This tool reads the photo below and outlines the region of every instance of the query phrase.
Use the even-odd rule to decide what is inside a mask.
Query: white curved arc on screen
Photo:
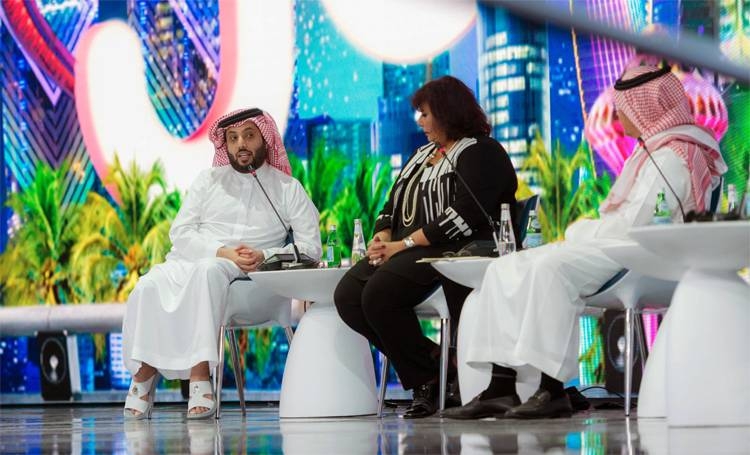
[[[79,120],[86,145],[97,173],[104,179],[116,152],[124,165],[136,160],[141,168],[148,168],[157,159],[163,161],[168,184],[185,190],[200,171],[212,165],[213,147],[207,139],[207,124],[222,114],[234,109],[255,106],[265,109],[274,116],[281,131],[285,129],[292,88],[294,61],[294,30],[292,1],[247,1],[221,0],[220,15],[222,35],[220,71],[214,104],[204,124],[189,138],[181,139],[172,136],[161,123],[148,96],[144,62],[139,40],[135,32],[123,21],[107,21],[86,30],[76,54],[76,80],[75,91]]]

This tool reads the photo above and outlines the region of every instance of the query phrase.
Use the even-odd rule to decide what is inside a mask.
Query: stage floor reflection
[[[747,453],[750,448],[750,427],[668,428],[664,419],[625,418],[621,410],[596,410],[579,413],[570,419],[527,421],[496,420],[456,421],[434,418],[413,421],[400,419],[398,415],[404,409],[389,409],[382,419],[371,417],[337,419],[279,420],[277,406],[253,406],[243,420],[238,407],[228,403],[224,408],[221,420],[186,421],[184,405],[168,404],[157,406],[150,421],[124,422],[120,406],[107,405],[93,406],[72,405],[0,407],[0,453],[131,453],[135,454],[162,453],[208,454],[219,453],[350,454],[426,454],[579,453],[660,454]]]

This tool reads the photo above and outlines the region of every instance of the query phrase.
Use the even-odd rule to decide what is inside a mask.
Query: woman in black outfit
[[[364,336],[391,360],[405,389],[413,389],[414,401],[403,418],[419,418],[434,414],[437,408],[439,364],[439,346],[423,335],[413,308],[442,283],[452,320],[457,321],[464,300],[471,290],[443,277],[431,265],[415,263],[421,258],[441,256],[445,251],[457,251],[473,240],[492,240],[492,228],[455,172],[452,163],[485,209],[494,219],[499,219],[502,202],[515,206],[516,176],[511,161],[502,146],[489,136],[490,128],[485,115],[470,89],[455,77],[446,76],[427,83],[413,95],[412,106],[419,111],[418,123],[430,142],[415,151],[403,168],[390,193],[389,198],[375,223],[375,233],[367,251],[367,257],[353,266],[337,285],[334,298],[339,315],[352,328]]]

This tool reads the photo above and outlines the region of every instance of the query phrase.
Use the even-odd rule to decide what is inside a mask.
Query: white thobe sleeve
[[[322,250],[319,223],[319,212],[299,182],[295,178],[291,185],[283,194],[284,211],[294,232],[295,243],[300,253],[317,260],[321,258]],[[279,253],[293,253],[292,244],[284,247],[269,248],[262,250],[266,258]]]
[[[677,201],[652,161],[648,159],[644,164],[626,200],[615,211],[603,214],[599,220],[580,220],[569,227],[566,231],[565,238],[572,241],[596,238],[615,238],[628,239],[627,230],[634,226],[647,225],[651,223],[658,193],[664,190],[667,203],[671,211],[673,222],[681,222],[682,215]],[[661,149],[651,153],[654,159],[685,207],[688,200],[692,199],[690,174],[686,163],[677,155],[669,149]]]
[[[191,186],[170,229],[170,236],[173,246],[173,250],[189,260],[198,260],[211,257],[215,257],[218,249],[225,245],[211,237],[201,234],[200,229],[203,211],[206,205],[206,198],[210,189],[210,172],[204,170]]]

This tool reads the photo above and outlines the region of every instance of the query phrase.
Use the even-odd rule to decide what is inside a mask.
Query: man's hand
[[[256,271],[258,266],[265,260],[262,250],[256,250],[248,246],[242,244],[233,248],[227,247],[222,247],[217,250],[217,257],[222,257],[230,260],[236,264],[243,272],[247,273]]]

